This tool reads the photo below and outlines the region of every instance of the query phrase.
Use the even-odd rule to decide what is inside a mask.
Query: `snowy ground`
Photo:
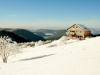
[[[14,56],[12,56],[8,59],[8,63],[6,64],[2,63],[2,61],[0,58],[0,75],[100,75],[100,37],[96,37],[96,38],[87,39],[83,41],[71,40],[67,41],[66,44],[60,45],[60,40],[56,41],[55,41],[52,43],[45,45],[34,47],[36,48],[29,47],[22,50],[23,52],[18,54]]]

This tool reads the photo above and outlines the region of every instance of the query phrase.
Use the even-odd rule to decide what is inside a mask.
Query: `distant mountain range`
[[[33,32],[34,34],[44,37],[46,36],[45,33],[41,32]]]
[[[41,29],[33,30],[35,29],[31,30],[33,29],[27,29],[37,35],[44,37],[42,38],[47,38],[57,32],[59,30],[54,30],[50,29],[52,30],[48,29]]]
[[[52,35],[47,38],[47,40],[56,40],[60,39],[63,35],[66,35],[66,30],[60,30],[58,31]]]
[[[64,35],[66,35],[66,30],[57,30],[43,29],[34,30],[26,29],[14,29],[7,28],[3,29],[0,29],[0,36],[10,36],[8,37],[13,38],[11,39],[17,42],[26,42],[35,41],[44,40],[42,41],[49,40],[56,40],[60,38]]]
[[[4,29],[0,29],[0,36],[6,36],[10,37],[13,41],[20,42],[25,42],[38,41],[40,40],[45,41],[45,39],[43,37],[36,35],[33,33],[25,29],[14,29],[6,28]]]
[[[17,43],[22,42],[30,42],[28,40],[24,38],[17,35],[13,32],[2,30],[4,31],[0,31],[0,36],[7,36],[13,40],[14,41],[19,42]]]
[[[35,30],[35,32],[39,32],[48,33],[54,33],[58,31],[59,30],[54,30],[50,29],[52,30],[48,29],[39,29]]]
[[[17,29],[3,28],[5,29],[0,28],[0,36],[9,36],[13,41],[20,42],[25,42],[36,41],[43,40],[41,41],[50,40],[56,40],[60,39],[63,35],[66,35],[66,31],[68,30],[57,30],[43,29],[34,30],[30,29],[32,30],[28,29]],[[90,29],[92,33],[92,34],[97,36],[97,34],[100,34],[100,30],[99,32],[97,29],[90,28]]]

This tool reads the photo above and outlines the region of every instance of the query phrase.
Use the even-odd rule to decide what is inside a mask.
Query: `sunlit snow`
[[[62,39],[56,40],[53,42],[52,43],[39,46],[33,47],[28,47],[20,50],[22,51],[22,52],[16,55],[11,55],[13,56],[9,57],[7,65],[2,62],[2,59],[0,59],[0,75],[100,75],[100,37],[94,37],[96,38],[92,38],[81,41],[77,40],[69,40],[65,41],[65,43],[60,44]]]

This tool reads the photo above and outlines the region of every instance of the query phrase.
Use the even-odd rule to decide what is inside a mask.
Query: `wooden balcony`
[[[75,35],[75,32],[66,32],[67,35]]]

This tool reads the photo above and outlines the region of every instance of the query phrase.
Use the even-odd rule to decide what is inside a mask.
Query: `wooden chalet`
[[[88,30],[90,29],[85,26],[80,24],[75,24],[73,25],[72,26],[68,28],[66,33],[68,38],[71,39],[77,39],[84,40],[87,36],[91,35],[91,30]]]

